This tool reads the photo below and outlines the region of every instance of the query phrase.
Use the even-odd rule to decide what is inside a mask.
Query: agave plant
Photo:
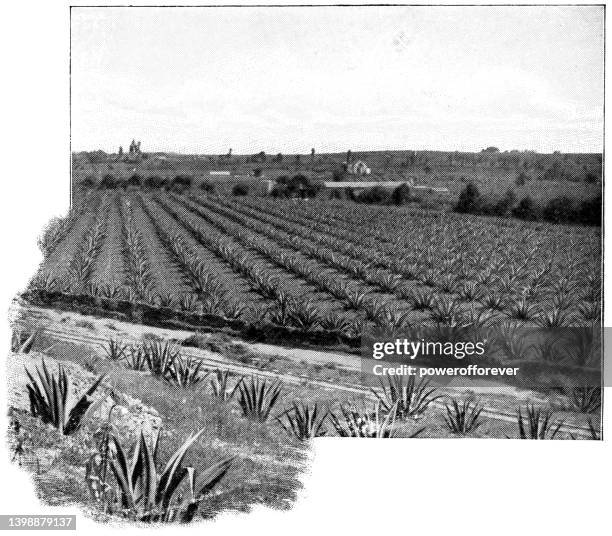
[[[43,358],[41,368],[36,367],[37,379],[26,367],[26,372],[29,382],[26,386],[29,395],[30,411],[34,417],[39,417],[46,424],[50,424],[57,428],[63,435],[70,435],[78,430],[87,415],[95,411],[103,401],[104,396],[95,403],[91,397],[105,377],[101,376],[82,394],[74,405],[70,406],[68,402],[69,388],[68,377],[64,368],[59,363],[57,376],[49,371]]]
[[[528,344],[525,331],[520,325],[515,322],[505,322],[498,327],[494,334],[494,339],[496,347],[503,353],[505,359],[512,360],[524,360],[528,358],[531,353],[532,345]]]
[[[363,308],[367,295],[367,293],[363,291],[356,289],[347,290],[345,296],[344,294],[344,299],[346,303],[346,307],[349,309],[358,310]]]
[[[174,453],[160,472],[158,468],[157,455],[159,448],[159,434],[155,437],[152,447],[148,445],[142,432],[130,458],[116,435],[112,435],[114,455],[111,462],[112,471],[117,483],[122,512],[129,518],[143,522],[170,522],[174,521],[189,522],[195,517],[200,504],[210,492],[224,477],[232,464],[234,457],[226,457],[199,473],[192,467],[185,467],[183,463],[187,452],[202,434],[203,429],[188,438]],[[186,487],[186,497],[181,491]]]
[[[289,318],[295,327],[308,331],[313,330],[320,322],[320,313],[318,308],[314,304],[309,301],[298,301],[291,309],[289,313]]]
[[[234,300],[226,301],[223,305],[223,316],[229,319],[236,320],[242,317],[247,309],[246,306]]]
[[[238,403],[245,417],[261,422],[265,422],[268,418],[273,408],[279,399],[282,389],[282,385],[279,380],[269,383],[265,380],[253,377],[251,377],[249,382],[243,378],[239,383],[238,388]]]
[[[415,290],[412,294],[410,298],[411,305],[414,310],[419,311],[424,311],[431,308],[433,304],[434,300],[434,294],[431,292],[426,292],[419,290]]]
[[[408,376],[407,381],[400,375],[395,376],[387,376],[386,379],[379,378],[382,394],[378,390],[371,389],[374,394],[382,405],[383,409],[388,412],[394,407],[398,418],[402,419],[420,415],[426,411],[430,404],[443,397],[440,395],[435,395],[436,388],[429,388],[430,381],[426,379],[417,381],[414,375]]]
[[[571,338],[565,349],[565,358],[572,366],[599,368],[601,363],[601,351],[598,328],[588,327],[581,327],[577,328],[572,328],[570,332]]]
[[[302,441],[326,435],[327,431],[325,424],[329,414],[329,410],[321,406],[315,402],[312,406],[300,401],[294,401],[291,407],[279,415],[277,419],[286,431],[291,435]]]
[[[166,380],[177,387],[184,388],[191,388],[202,384],[206,378],[208,374],[201,374],[201,370],[203,364],[201,360],[197,360],[191,356],[184,358],[179,353],[173,361],[172,365],[168,370],[167,374],[163,376]]]
[[[331,312],[321,319],[320,324],[321,328],[328,331],[334,331],[342,333],[347,332],[350,325],[349,320],[344,316],[340,315],[336,313]]]
[[[373,412],[365,409],[360,409],[348,404],[340,405],[340,415],[330,412],[329,417],[336,434],[341,437],[384,438],[394,437],[396,433],[395,425],[397,414],[397,408],[395,404],[387,410],[385,410],[381,401],[376,403]]]
[[[173,368],[176,360],[180,357],[180,348],[177,348],[174,344],[169,341],[162,342],[160,341],[152,341],[143,345],[143,348],[148,368],[154,376],[167,376]]]
[[[120,361],[126,357],[126,350],[128,350],[129,345],[111,337],[106,344],[107,345],[102,345],[107,358],[112,361]]]
[[[213,376],[209,383],[213,396],[225,402],[232,399],[241,382],[241,379],[237,381],[233,388],[230,388],[229,381],[231,374],[229,370],[222,371],[221,369],[216,369],[213,374]]]
[[[127,367],[133,370],[138,371],[142,371],[146,369],[148,365],[144,348],[140,345],[130,345],[125,351],[125,363]]]
[[[536,322],[541,326],[547,328],[556,328],[568,326],[571,320],[571,316],[565,308],[552,307],[547,310],[542,312],[536,319]]]
[[[458,299],[448,298],[444,296],[439,296],[434,302],[430,314],[431,319],[435,322],[441,324],[453,325],[457,323],[460,311]]]
[[[526,411],[525,422],[520,406],[517,413],[517,419],[519,439],[536,439],[540,440],[547,439],[554,439],[563,424],[563,420],[554,424],[550,421],[554,413],[550,410],[541,408],[537,408],[532,404],[527,404]]]
[[[534,307],[528,300],[525,296],[520,296],[517,300],[510,304],[507,314],[510,318],[522,321],[526,321],[531,319],[533,315]]]
[[[456,399],[452,399],[451,405],[446,405],[446,415],[444,416],[445,422],[449,430],[454,434],[466,435],[475,431],[483,422],[479,420],[483,407],[479,406],[477,402],[473,402],[469,400],[465,400],[460,404]]]
[[[478,300],[482,295],[482,290],[480,286],[475,281],[471,281],[464,282],[459,291],[459,297],[465,301],[471,301]]]
[[[601,387],[597,386],[581,385],[583,386],[569,385],[559,386],[558,389],[564,396],[566,396],[572,407],[574,409],[582,413],[592,414],[601,407],[602,398]]]

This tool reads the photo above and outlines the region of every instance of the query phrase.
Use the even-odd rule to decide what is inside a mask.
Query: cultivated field
[[[305,333],[330,332],[346,338],[358,337],[367,326],[398,327],[446,325],[457,326],[507,321],[526,326],[559,327],[589,325],[598,320],[600,293],[600,230],[592,228],[494,220],[436,212],[330,202],[221,197],[193,194],[126,192],[92,192],[86,201],[44,238],[45,260],[31,286],[32,296],[51,300],[77,296],[101,309],[113,309],[113,300],[159,309],[177,315],[209,315],[254,326],[268,324]]]

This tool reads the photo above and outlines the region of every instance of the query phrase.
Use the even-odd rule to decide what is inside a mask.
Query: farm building
[[[230,176],[230,171],[222,170],[212,170],[208,172],[210,176]]]
[[[371,170],[363,160],[357,160],[354,162],[346,162],[344,163],[346,170],[348,174],[361,176],[370,174]]]

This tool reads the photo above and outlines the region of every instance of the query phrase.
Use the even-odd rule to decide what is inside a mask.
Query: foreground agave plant
[[[423,380],[417,381],[414,376],[409,376],[406,382],[403,376],[387,376],[386,380],[380,379],[381,388],[382,394],[372,388],[372,391],[385,411],[390,412],[394,407],[399,419],[415,416],[424,413],[431,403],[441,398],[441,395],[435,395],[436,388],[429,388],[429,380]]]
[[[169,522],[173,521],[190,522],[195,516],[199,506],[206,496],[222,479],[229,469],[235,456],[227,457],[199,473],[192,467],[184,467],[183,462],[188,450],[202,434],[202,429],[185,441],[170,458],[160,473],[157,468],[157,457],[159,438],[159,432],[154,440],[152,446],[148,445],[142,432],[134,448],[130,461],[119,439],[114,434],[111,436],[114,455],[111,461],[111,467],[118,486],[118,494],[120,498],[121,512],[131,519],[146,522]],[[186,497],[181,490],[181,487],[186,487]]]
[[[243,378],[240,382],[238,389],[239,395],[238,402],[245,417],[261,422],[265,422],[268,418],[270,413],[280,396],[282,388],[282,385],[280,381],[269,383],[256,377],[251,377],[249,383]]]
[[[343,437],[389,438],[394,437],[396,432],[395,427],[395,423],[397,415],[397,403],[387,411],[381,411],[381,402],[377,401],[373,413],[365,410],[361,411],[348,405],[340,405],[340,416],[330,412],[330,420],[338,436]]]
[[[38,417],[46,424],[51,424],[55,427],[64,435],[70,435],[79,429],[85,417],[96,409],[103,402],[104,396],[94,403],[92,396],[105,376],[100,376],[86,391],[71,408],[68,404],[68,394],[69,386],[68,377],[64,368],[58,363],[58,375],[49,372],[43,359],[41,368],[36,368],[37,376],[36,380],[26,367],[26,373],[30,381],[26,386],[28,391],[31,415]]]
[[[276,418],[288,433],[293,435],[298,439],[303,441],[326,435],[327,431],[325,425],[329,413],[328,409],[321,407],[318,403],[314,403],[311,407],[303,402],[298,402],[294,401],[291,407]],[[286,423],[282,420],[284,416]]]
[[[519,439],[534,439],[538,440],[549,439],[554,439],[564,422],[560,421],[555,424],[551,422],[553,411],[540,408],[536,408],[533,404],[528,404],[526,408],[526,413],[525,422],[520,406],[517,413],[518,435]]]

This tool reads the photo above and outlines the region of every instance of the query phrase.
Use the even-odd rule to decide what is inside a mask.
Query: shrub
[[[402,184],[393,190],[391,197],[391,201],[396,205],[402,205],[407,203],[413,200],[411,193],[410,187],[406,184]]]
[[[475,214],[479,212],[481,208],[481,198],[480,193],[476,185],[471,182],[469,182],[459,195],[458,201],[455,207],[455,211],[461,213],[466,213]]]
[[[249,191],[249,187],[250,186],[245,183],[237,183],[232,189],[232,194],[235,196],[244,196],[248,195]]]
[[[517,218],[525,220],[534,220],[537,218],[537,214],[535,206],[533,201],[531,197],[527,194],[512,210],[512,215]]]
[[[182,175],[177,175],[172,181],[170,186],[173,190],[181,192],[185,190],[190,188],[192,184],[192,179],[190,176]]]
[[[146,188],[156,189],[160,188],[165,184],[167,184],[167,181],[159,176],[150,176],[145,179],[144,184]]]
[[[274,198],[286,198],[290,197],[289,189],[286,185],[282,184],[278,184],[273,187],[273,188],[270,193],[270,195]]]
[[[95,178],[91,175],[89,175],[83,179],[80,183],[81,188],[88,188],[86,189],[92,188],[95,184]]]
[[[601,221],[602,211],[602,195],[601,194],[591,199],[582,201],[578,213],[578,218],[581,224],[592,225],[601,226],[602,220]]]
[[[591,184],[594,184],[598,182],[600,177],[596,174],[592,172],[586,172],[584,181]]]
[[[118,182],[115,176],[111,174],[105,174],[101,182],[100,183],[99,188],[104,189],[113,189],[117,188],[118,184]]]
[[[358,202],[370,204],[376,204],[388,202],[390,197],[389,192],[383,188],[379,186],[374,186],[376,187],[368,188],[361,192],[357,198]]]
[[[215,193],[216,188],[214,183],[207,181],[203,181],[200,185],[200,189],[201,189],[205,192],[210,194]]]
[[[564,223],[576,221],[577,217],[575,208],[571,199],[566,196],[560,196],[550,200],[545,207],[543,213],[543,218],[548,221],[555,223]]]
[[[336,182],[340,182],[344,180],[345,173],[342,171],[337,169],[333,171],[332,176],[332,181]]]
[[[488,212],[493,215],[502,217],[506,217],[512,215],[512,210],[516,202],[516,196],[511,188],[506,193],[503,198],[493,205]]]
[[[529,176],[525,173],[526,172],[520,171],[516,177],[515,182],[516,186],[524,186],[529,178]]]
[[[260,168],[257,168],[253,169],[253,176],[257,178],[261,177],[263,172],[264,171]]]
[[[138,174],[133,174],[127,181],[125,184],[126,187],[132,186],[135,187],[141,187],[143,182],[142,176]]]

